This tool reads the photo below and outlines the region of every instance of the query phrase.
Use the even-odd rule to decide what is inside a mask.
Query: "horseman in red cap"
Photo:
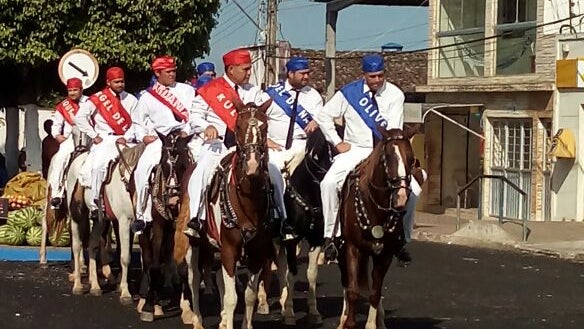
[[[138,101],[134,95],[125,92],[125,75],[123,69],[116,67],[110,67],[106,73],[106,85],[104,89],[89,97],[88,101],[82,104],[75,118],[75,122],[81,131],[94,141],[81,176],[89,176],[86,171],[90,171],[91,200],[94,202],[90,205],[91,217],[96,218],[100,197],[100,191],[106,174],[108,163],[119,155],[115,143],[124,145],[128,142],[135,142],[135,135],[132,123],[132,115],[137,105]]]
[[[87,97],[82,94],[83,90],[82,81],[77,78],[69,78],[66,83],[68,97],[56,106],[56,110],[52,119],[53,123],[51,130],[51,134],[59,144],[59,150],[54,156],[52,160],[53,166],[48,174],[48,180],[51,190],[51,208],[57,208],[60,206],[64,192],[64,185],[65,179],[64,175],[67,164],[68,165],[70,157],[75,148],[75,143],[73,135],[73,129],[75,125],[74,118],[79,109],[81,104],[87,100]]]
[[[152,201],[149,191],[149,177],[155,165],[159,163],[162,155],[162,141],[157,137],[157,133],[166,136],[175,131],[180,131],[184,136],[192,133],[193,120],[192,107],[195,95],[195,91],[191,85],[176,82],[176,63],[174,58],[170,56],[162,56],[157,58],[152,62],[151,67],[156,77],[157,81],[141,95],[138,104],[133,120],[135,125],[137,139],[145,143],[146,147],[136,166],[134,177],[137,197],[136,208],[136,220],[133,225],[132,230],[137,234],[141,234],[143,230],[152,220]],[[195,136],[188,145],[192,154],[196,158],[201,143]]]
[[[230,147],[235,145],[234,131],[235,121],[237,114],[233,106],[226,106],[230,103],[253,103],[260,105],[270,100],[269,96],[258,87],[249,83],[252,68],[249,50],[237,49],[226,53],[223,57],[225,75],[208,83],[197,91],[198,95],[195,99],[194,111],[195,117],[194,122],[198,132],[204,132],[205,143],[201,151],[198,164],[189,181],[188,190],[190,201],[190,213],[192,217],[185,234],[195,237],[199,237],[206,217],[206,211],[204,203],[204,197],[207,186],[221,159],[227,154]],[[277,205],[281,213],[285,214],[283,198],[276,198]],[[270,169],[270,179],[278,179],[278,177],[273,177]],[[274,167],[274,172],[279,171]]]

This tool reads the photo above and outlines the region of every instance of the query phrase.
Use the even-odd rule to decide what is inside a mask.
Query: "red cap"
[[[236,65],[247,64],[251,64],[251,56],[249,51],[245,49],[236,49],[226,53],[223,57],[223,61],[225,66]]]
[[[66,87],[68,89],[83,89],[82,86],[82,81],[78,78],[71,78],[67,80]]]
[[[110,67],[106,72],[106,80],[109,81],[122,78],[123,80],[124,76],[124,72],[122,68],[118,67]]]
[[[176,69],[176,64],[175,59],[171,56],[164,55],[166,56],[162,56],[155,59],[154,60],[151,65],[152,70],[155,71],[167,69]]]

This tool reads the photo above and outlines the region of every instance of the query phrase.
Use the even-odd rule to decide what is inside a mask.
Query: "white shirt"
[[[344,141],[359,147],[373,147],[373,142],[372,131],[346,99],[339,89],[334,95],[324,106],[322,111],[319,111],[314,118],[319,125],[325,137],[331,144],[336,145],[343,141],[336,131],[333,119],[339,117],[343,117],[345,122]],[[402,91],[396,86],[388,82],[384,82],[374,97],[378,104],[379,112],[388,123],[386,129],[388,130],[396,128],[403,129],[403,121],[404,113],[403,106],[405,97]],[[370,89],[365,82],[363,93],[370,93]]]
[[[283,146],[286,140],[291,117],[274,101],[267,111],[268,118],[268,137],[277,143]],[[300,95],[298,95],[298,104],[302,106],[313,117],[323,108],[323,101],[321,95],[313,88],[309,86],[305,86],[300,91]],[[302,139],[306,138],[306,134],[299,124],[296,122],[294,126],[293,139]],[[291,97],[296,97],[296,92],[287,80],[284,85],[284,89],[289,93]]]
[[[192,123],[195,133],[202,133],[209,125],[213,125],[218,130],[218,137],[224,138],[226,130],[226,125],[215,112],[206,102],[201,95],[196,95],[193,110],[193,118]],[[245,84],[238,87],[237,92],[243,104],[254,103],[259,106],[269,100],[270,100],[269,96],[258,87],[251,84]],[[225,75],[223,77],[231,87],[235,89],[235,83]]]
[[[63,116],[59,111],[55,111],[52,119],[53,123],[51,127],[51,134],[55,139],[57,135],[62,135],[67,137],[71,134],[72,130],[72,126],[67,122]],[[82,95],[79,101],[80,107],[89,97]]]
[[[133,117],[133,121],[136,126],[135,131],[137,140],[142,141],[145,135],[156,136],[156,131],[166,136],[173,131],[178,130],[186,132],[187,134],[191,132],[189,122],[180,122],[176,120],[171,109],[166,106],[159,101],[149,92],[144,92],[139,98],[137,107]],[[195,93],[194,89],[189,85],[182,83],[176,83],[172,86],[168,86],[169,89],[185,107],[189,112],[189,121],[193,120],[193,115],[192,110]]]
[[[104,117],[97,111],[97,107],[92,101],[88,100],[81,105],[79,110],[75,117],[75,122],[81,132],[86,134],[89,138],[93,139],[99,135],[102,137],[106,135],[114,135],[114,130],[109,125]],[[136,97],[124,91],[120,92],[120,100],[124,108],[128,113],[132,117],[137,105],[138,101]],[[135,139],[135,129],[133,123],[126,132],[124,136],[127,141],[131,141]],[[107,88],[109,92],[114,93],[111,89]]]

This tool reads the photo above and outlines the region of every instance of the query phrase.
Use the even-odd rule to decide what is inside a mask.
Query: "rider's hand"
[[[313,120],[308,123],[308,125],[304,128],[305,133],[309,134],[317,130],[319,127],[315,120]]]
[[[55,138],[58,143],[63,143],[67,138],[65,136],[61,135],[57,135]]]
[[[341,142],[335,146],[336,150],[340,153],[344,153],[350,150],[352,145],[346,142]]]
[[[157,137],[155,136],[145,136],[143,139],[144,144],[148,145],[149,144],[155,141],[156,139],[157,141]]]
[[[125,138],[121,137],[122,138],[118,138],[116,141],[116,143],[121,145],[125,145],[127,141],[126,140]]]
[[[205,140],[210,140],[217,139],[218,135],[218,131],[217,130],[213,125],[209,125],[205,130],[204,132]]]
[[[93,139],[93,143],[96,144],[100,144],[103,140],[99,135],[94,138]]]
[[[272,139],[268,138],[267,143],[268,148],[273,150],[280,151],[283,149],[283,146],[273,141]]]

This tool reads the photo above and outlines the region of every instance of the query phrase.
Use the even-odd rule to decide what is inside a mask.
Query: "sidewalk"
[[[486,218],[477,221],[477,209],[461,209],[460,229],[456,231],[456,209],[447,209],[445,214],[439,215],[420,212],[416,212],[416,223],[413,236],[415,240],[500,249],[516,249],[531,253],[578,261],[584,261],[584,222],[555,222],[527,221],[527,242],[522,242],[522,225],[518,222],[505,222],[500,226],[496,218]]]

